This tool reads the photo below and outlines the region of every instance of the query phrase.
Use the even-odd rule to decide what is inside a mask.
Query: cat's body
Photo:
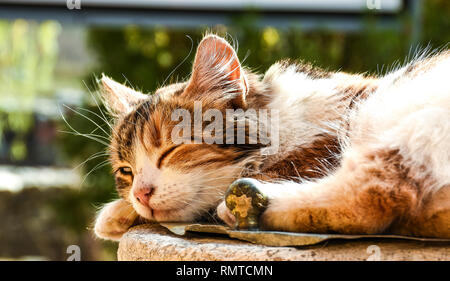
[[[242,68],[232,48],[221,37],[207,36],[200,44],[194,64],[193,75],[189,81],[161,89],[150,99],[108,79],[103,80],[110,106],[119,116],[112,142],[112,163],[117,172],[117,186],[123,198],[105,207],[97,219],[96,232],[100,237],[116,239],[130,226],[138,215],[150,220],[165,221],[191,221],[219,203],[217,211],[220,218],[230,225],[235,221],[223,202],[223,193],[231,182],[243,176],[259,179],[258,185],[270,198],[269,208],[261,215],[260,222],[264,229],[304,232],[363,234],[374,233],[389,233],[433,237],[450,237],[450,88],[446,79],[450,70],[450,53],[446,52],[427,58],[417,59],[400,69],[380,78],[321,71],[308,65],[285,62],[274,64],[262,78]],[[185,108],[192,113],[193,101],[202,101],[205,108],[213,108],[222,111],[226,108],[263,109],[279,112],[279,151],[272,155],[261,155],[262,145],[223,145],[193,144],[173,145],[169,135],[175,124],[170,119],[170,113],[177,108]]]

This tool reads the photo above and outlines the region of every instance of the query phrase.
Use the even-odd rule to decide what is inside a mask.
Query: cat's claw
[[[269,201],[268,197],[258,188],[259,183],[257,180],[249,178],[243,178],[233,182],[229,187],[225,195],[225,204],[235,218],[235,223],[234,228],[238,229],[259,230],[259,220],[261,215],[267,208]]]

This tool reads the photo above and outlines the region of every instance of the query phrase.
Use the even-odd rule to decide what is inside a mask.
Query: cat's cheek
[[[180,209],[176,210],[155,210],[157,209],[153,210],[153,214],[154,220],[158,221],[159,222],[168,222],[172,221],[185,222],[189,222],[193,221],[195,217],[191,212],[184,210]]]

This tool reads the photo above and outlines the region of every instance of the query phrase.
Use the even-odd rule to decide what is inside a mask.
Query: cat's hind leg
[[[411,216],[402,221],[400,221],[389,230],[394,233],[403,235],[427,237],[444,238],[450,239],[450,185],[448,185],[438,189],[438,190],[425,199],[422,203],[418,212],[412,213]]]
[[[298,232],[361,234],[368,234],[381,233],[388,229],[394,221],[412,209],[417,205],[417,189],[405,178],[407,177],[401,163],[401,156],[395,151],[364,151],[353,149],[344,153],[340,168],[330,175],[317,181],[300,184],[293,182],[267,183],[256,181],[257,188],[269,198],[268,208],[261,214],[259,221],[261,228],[268,230],[277,230]]]

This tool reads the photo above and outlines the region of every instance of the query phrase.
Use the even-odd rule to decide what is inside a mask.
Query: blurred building
[[[124,25],[128,24],[143,25],[158,25],[170,27],[190,27],[222,25],[228,25],[232,17],[240,13],[246,13],[250,11],[257,11],[259,15],[259,21],[261,25],[268,25],[279,28],[294,26],[301,26],[305,29],[324,28],[352,31],[362,30],[362,20],[361,15],[369,11],[379,15],[381,25],[392,28],[399,24],[395,16],[408,9],[418,21],[421,0],[275,0],[235,0],[219,1],[197,0],[167,0],[163,1],[153,0],[45,0],[41,1],[25,0],[1,0],[0,17],[13,18],[21,16],[31,19],[52,19],[68,23],[79,23],[93,25]]]

